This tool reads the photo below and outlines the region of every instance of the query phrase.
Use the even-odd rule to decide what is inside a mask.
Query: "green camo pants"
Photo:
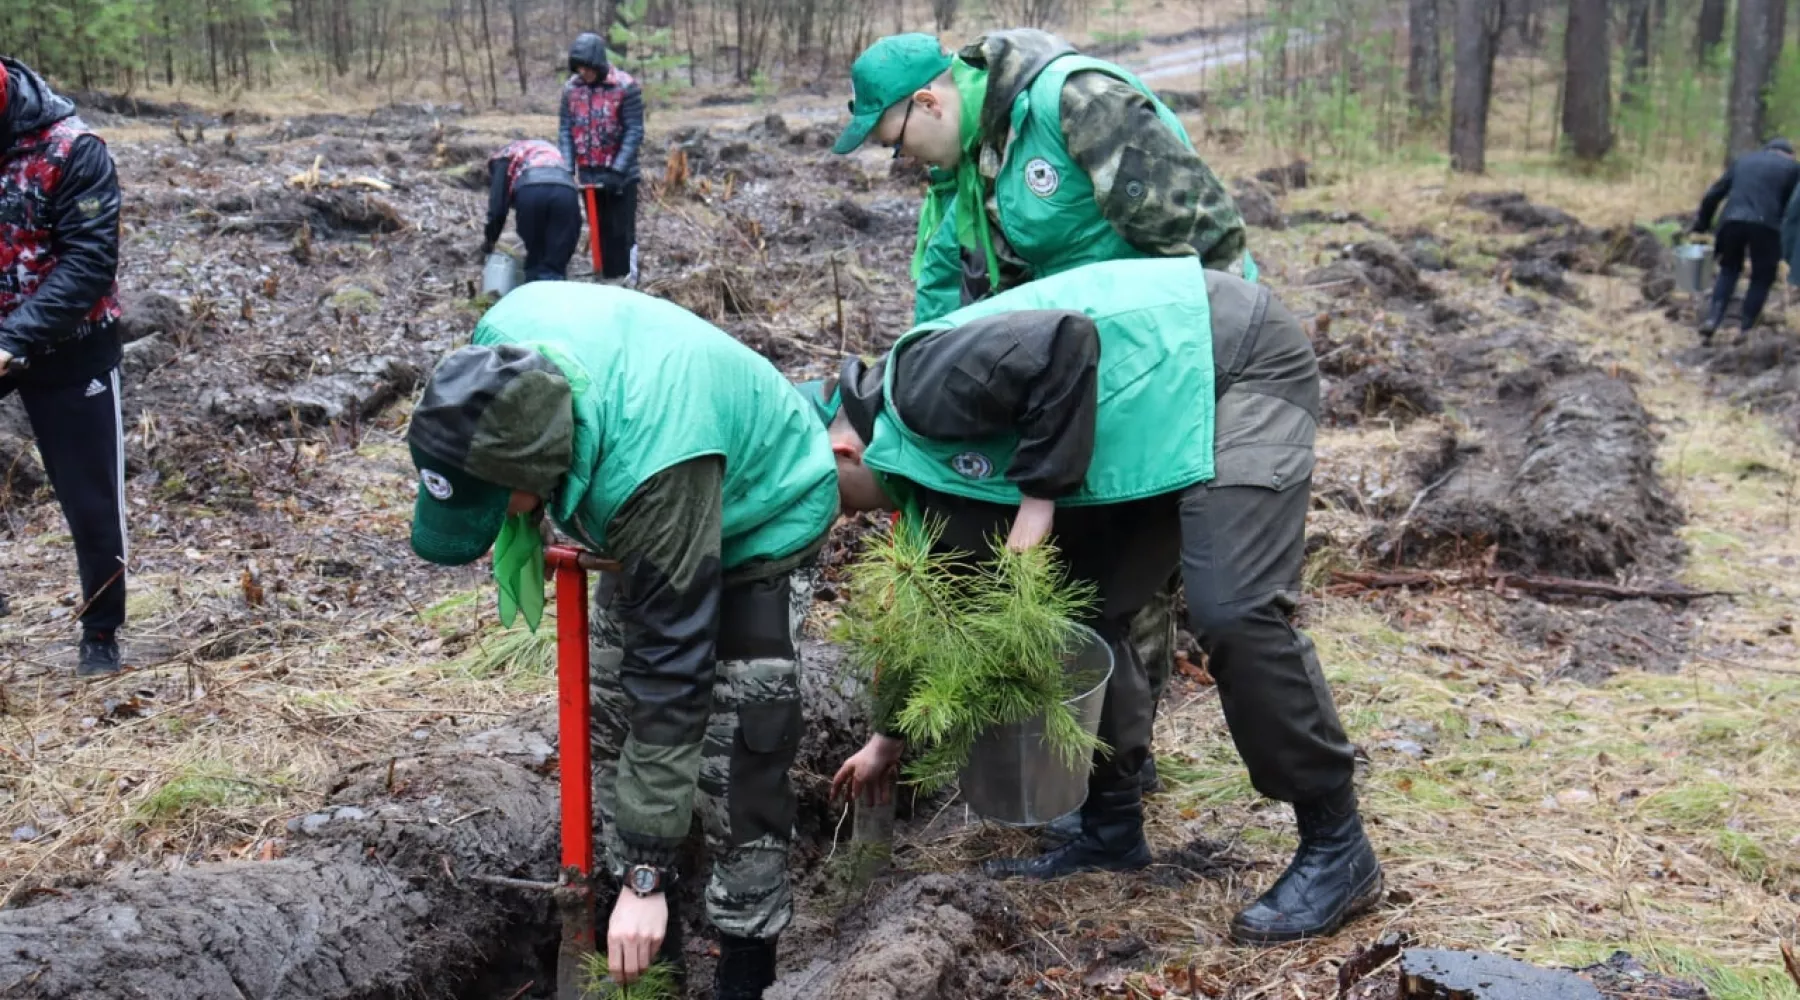
[[[786,870],[797,804],[789,775],[802,732],[798,653],[802,625],[812,599],[814,571],[805,568],[770,578],[727,585],[722,596],[716,651],[717,669],[696,801],[712,865],[705,891],[707,918],[721,932],[743,938],[768,939],[779,935],[792,919],[793,901]],[[619,753],[627,735],[626,697],[617,677],[622,655],[619,630],[608,614],[610,588],[604,579],[597,587],[593,615],[592,739],[596,766],[596,803],[602,829],[599,845],[609,859],[617,856],[610,838],[616,798]]]

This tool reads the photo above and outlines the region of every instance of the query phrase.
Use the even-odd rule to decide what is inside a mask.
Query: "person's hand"
[[[613,979],[622,985],[634,982],[652,965],[665,937],[669,918],[667,901],[663,892],[642,898],[626,887],[621,893],[610,917],[607,936],[608,968]]]
[[[484,241],[481,245],[478,252],[479,256],[484,259],[495,251],[496,244],[492,241]]]
[[[10,352],[0,349],[0,375],[6,374],[14,359]]]
[[[903,740],[876,734],[855,754],[844,762],[832,780],[831,800],[860,797],[868,805],[885,804],[890,798],[900,759],[905,747]]]
[[[1056,501],[1036,498],[1024,497],[1021,501],[1007,541],[1008,548],[1016,552],[1025,551],[1043,542],[1053,528]]]

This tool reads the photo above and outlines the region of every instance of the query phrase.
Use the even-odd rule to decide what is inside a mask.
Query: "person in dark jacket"
[[[1115,657],[1097,727],[1108,752],[1095,754],[1076,838],[1035,858],[991,860],[983,867],[991,877],[1049,879],[1081,872],[1138,870],[1152,863],[1144,828],[1141,771],[1149,755],[1153,694],[1132,626],[1173,572],[1185,581],[1187,613],[1216,681],[1229,731],[1258,792],[1294,807],[1301,843],[1286,871],[1231,922],[1231,935],[1241,943],[1265,944],[1330,934],[1380,900],[1383,872],[1361,822],[1354,786],[1354,756],[1312,641],[1293,624],[1304,556],[1320,388],[1318,363],[1302,325],[1265,286],[1203,267],[1193,256],[1102,261],[1032,281],[904,333],[880,361],[846,358],[837,381],[802,386],[830,428],[842,510],[900,509],[902,519],[942,518],[944,551],[980,552],[997,536],[1019,551],[1052,537],[1072,577],[1094,584],[1098,599],[1088,623],[1109,643]],[[902,698],[882,691],[872,738],[834,777],[834,791],[858,796],[882,787],[904,750],[891,714]]]
[[[579,238],[581,211],[577,189],[560,150],[543,140],[520,140],[507,144],[489,162],[490,185],[488,214],[481,256],[490,255],[503,231],[509,209],[517,208],[517,231],[526,249],[525,280],[565,280],[569,262]]]
[[[609,64],[604,42],[598,34],[582,33],[572,44],[569,61],[571,76],[563,88],[560,115],[560,145],[565,162],[571,166],[580,185],[591,190],[587,204],[591,240],[596,231],[601,245],[601,278],[635,285],[638,273],[635,228],[639,175],[638,156],[644,134],[642,89],[630,75]]]
[[[1725,202],[1714,244],[1719,270],[1708,311],[1700,327],[1701,338],[1708,341],[1724,321],[1725,313],[1748,256],[1751,264],[1751,279],[1742,304],[1740,330],[1747,332],[1754,326],[1775,280],[1782,255],[1781,229],[1786,208],[1800,182],[1800,162],[1796,162],[1794,148],[1788,140],[1779,137],[1767,143],[1762,150],[1739,157],[1707,191],[1700,206],[1692,231],[1699,233],[1708,232],[1721,202]]]
[[[126,527],[119,366],[122,355],[116,282],[120,237],[120,193],[113,162],[102,140],[77,116],[75,106],[21,62],[0,58],[0,235],[0,399],[17,391],[28,416],[47,475],[67,519],[76,551],[83,596],[78,616],[83,630],[77,674],[86,677],[110,674],[121,669],[116,633],[125,620]]]

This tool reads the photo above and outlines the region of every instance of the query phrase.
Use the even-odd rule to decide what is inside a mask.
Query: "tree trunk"
[[[400,997],[517,996],[524,977],[492,990],[471,989],[471,975],[498,961],[526,963],[559,933],[547,895],[500,888],[473,878],[482,875],[554,881],[559,855],[555,710],[547,705],[490,730],[442,746],[373,757],[340,775],[320,812],[290,822],[289,856],[266,861],[199,865],[186,871],[125,876],[88,888],[56,891],[39,904],[0,911],[0,986],[26,984],[34,1000],[244,1000],[387,1000]],[[798,864],[816,864],[828,850],[840,812],[828,804],[828,776],[868,735],[867,699],[842,667],[835,647],[809,642],[803,646],[801,682],[807,722],[793,773],[800,800]]]
[[[1764,127],[1765,107],[1764,91],[1770,79],[1779,38],[1772,40],[1766,34],[1773,21],[1770,9],[1785,0],[1739,0],[1729,107],[1727,160],[1760,146]]]
[[[1442,66],[1438,10],[1438,0],[1409,0],[1409,49],[1407,83],[1412,116],[1418,121],[1433,121],[1441,111]]]
[[[1727,0],[1701,0],[1698,17],[1697,32],[1695,42],[1695,57],[1697,62],[1704,63],[1712,58],[1723,41],[1723,37],[1727,10]]]
[[[1460,172],[1479,173],[1485,171],[1485,145],[1496,43],[1503,20],[1504,0],[1457,0],[1457,19],[1455,29],[1455,78],[1452,99],[1452,117],[1450,141],[1452,168]]]
[[[1570,0],[1565,41],[1566,78],[1562,112],[1563,130],[1569,141],[1571,151],[1578,160],[1591,163],[1603,158],[1612,145],[1610,85],[1610,40],[1608,36],[1607,0]]]
[[[1645,97],[1644,91],[1647,85],[1651,58],[1651,39],[1652,33],[1651,0],[1630,0],[1627,10],[1628,32],[1624,87],[1621,94],[1621,103],[1633,105],[1642,103]]]
[[[497,67],[493,49],[493,41],[487,0],[478,0],[482,38],[486,52],[488,89],[490,102],[497,105],[498,101],[498,84]]]
[[[516,64],[521,96],[528,94],[528,78],[525,54],[525,19],[523,9],[523,0],[510,0],[510,5],[513,39],[513,51]]]

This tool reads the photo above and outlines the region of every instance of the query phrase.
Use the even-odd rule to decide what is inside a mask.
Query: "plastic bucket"
[[[488,254],[482,274],[481,296],[497,300],[521,284],[523,277],[522,267],[515,257],[499,251]]]
[[[1697,295],[1709,289],[1713,279],[1714,261],[1709,248],[1701,244],[1687,243],[1674,249],[1676,282],[1679,290],[1688,294]]]
[[[1042,714],[1029,720],[991,729],[978,739],[959,777],[960,793],[973,812],[990,821],[1011,826],[1039,826],[1080,807],[1086,799],[1090,766],[1086,759],[1077,768],[1069,768],[1045,742],[1045,720]],[[1082,625],[1063,661],[1064,670],[1081,693],[1065,702],[1083,729],[1091,735],[1097,732],[1108,683],[1115,665],[1112,650],[1097,632]]]

